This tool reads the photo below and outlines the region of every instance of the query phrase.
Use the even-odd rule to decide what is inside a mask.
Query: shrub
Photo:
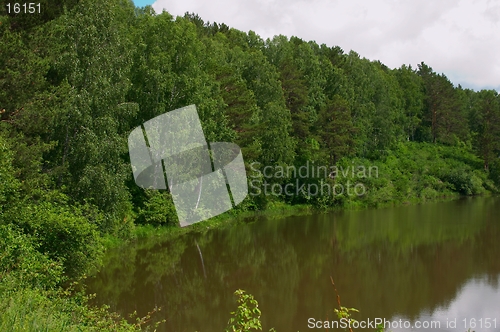
[[[147,199],[144,203],[144,208],[139,208],[139,212],[137,222],[144,224],[150,224],[155,226],[166,225],[178,225],[178,220],[175,208],[170,193],[152,190],[148,190],[146,193]]]
[[[238,307],[236,311],[231,313],[234,316],[229,319],[228,325],[225,331],[228,332],[246,332],[254,330],[262,330],[261,322],[260,320],[261,312],[258,307],[258,303],[251,294],[245,294],[245,291],[241,290],[237,290],[235,294],[238,298]],[[275,330],[271,329],[270,332]]]
[[[0,289],[0,293],[16,290],[20,287],[31,287],[43,289],[51,289],[56,287],[63,279],[62,274],[63,270],[62,265],[36,250],[36,245],[30,236],[23,234],[9,225],[0,225],[0,280],[2,281]]]
[[[489,176],[496,186],[500,186],[500,158],[496,158],[490,165],[490,171]]]
[[[37,250],[54,260],[62,263],[67,274],[71,277],[79,276],[98,265],[103,253],[103,248],[97,225],[86,218],[81,208],[55,202],[43,202],[38,204],[31,204],[10,211],[8,218],[22,230],[24,234],[30,235],[35,243]]]
[[[8,148],[5,141],[1,135],[0,138],[0,217],[3,211],[7,209],[17,198],[20,186],[20,182],[14,176],[14,171],[12,165],[12,152]]]

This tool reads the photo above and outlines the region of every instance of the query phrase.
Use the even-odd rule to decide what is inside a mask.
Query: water
[[[171,241],[157,242],[148,241],[109,252],[102,271],[88,281],[89,291],[98,293],[96,302],[109,304],[112,309],[126,315],[136,310],[141,317],[156,306],[163,308],[158,317],[168,321],[160,327],[159,331],[223,331],[232,311],[236,309],[234,290],[243,288],[259,301],[264,332],[274,326],[278,332],[305,331],[319,323],[324,331],[325,324],[336,319],[333,310],[339,306],[330,277],[334,279],[342,306],[357,308],[361,312],[352,314],[360,323],[385,319],[392,331],[467,331],[500,331],[500,199],[486,197],[420,205],[358,211],[348,211],[271,220],[261,218],[200,234],[188,234]],[[428,327],[418,329],[416,324]]]

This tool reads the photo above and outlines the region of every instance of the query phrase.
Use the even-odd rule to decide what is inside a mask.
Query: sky
[[[252,29],[264,39],[277,35],[294,36],[330,46],[340,46],[346,53],[354,49],[360,56],[373,60],[379,60],[391,68],[396,68],[404,64],[414,67],[423,61],[439,73],[443,73],[456,85],[477,90],[484,89],[495,89],[500,92],[500,1],[494,0],[294,0],[158,0],[135,0],[136,5],[152,4],[156,12],[168,11],[171,15],[184,15],[186,11],[196,13],[205,21],[224,23],[231,27],[247,32]]]

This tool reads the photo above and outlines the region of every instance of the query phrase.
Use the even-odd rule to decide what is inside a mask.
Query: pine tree
[[[484,161],[484,169],[488,170],[491,162],[499,157],[500,149],[500,98],[497,92],[493,90],[482,90],[477,93],[475,104],[473,107],[473,120],[472,127],[475,134],[475,147]]]
[[[321,124],[319,135],[321,139],[320,144],[326,149],[328,160],[330,165],[335,165],[338,160],[343,157],[348,155],[354,151],[354,134],[356,133],[356,129],[352,123],[351,114],[348,102],[341,97],[337,95],[329,101],[324,109],[319,113],[319,121]]]

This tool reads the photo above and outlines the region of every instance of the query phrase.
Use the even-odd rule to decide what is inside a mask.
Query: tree
[[[12,164],[13,154],[10,145],[7,140],[3,137],[3,133],[0,131],[0,218],[3,214],[4,210],[8,209],[11,205],[16,204],[19,197],[19,189],[21,185],[20,181],[14,176],[15,172]]]
[[[394,147],[395,142],[402,139],[403,133],[402,116],[402,103],[400,89],[396,79],[389,69],[379,62],[371,62],[366,58],[361,59],[357,53],[351,51],[348,55],[343,69],[351,87],[343,89],[348,92],[352,91],[352,96],[349,101],[351,106],[353,123],[358,130],[356,137],[356,150],[358,155],[377,158],[382,154],[387,154],[387,151]]]
[[[395,75],[398,81],[402,94],[404,113],[404,127],[407,140],[415,141],[415,132],[422,119],[422,114],[424,103],[424,89],[422,77],[416,74],[416,73],[411,66],[402,65],[401,67],[395,70]]]
[[[0,45],[0,120],[9,121],[13,115],[19,113],[35,94],[42,92],[48,87],[44,76],[49,68],[48,60],[41,51],[42,40],[36,37],[40,35],[34,32],[28,33],[24,31],[12,31],[7,27],[9,19],[5,17],[1,17],[0,26],[0,34],[2,42]]]
[[[319,120],[322,125],[320,131],[321,143],[326,149],[329,161],[329,165],[335,165],[339,159],[353,152],[354,152],[354,135],[356,130],[352,122],[350,110],[348,102],[338,95],[335,95],[332,100],[328,102],[326,107],[319,113]]]
[[[325,104],[326,98],[326,88],[328,80],[327,76],[331,68],[331,64],[324,62],[320,53],[318,45],[312,42],[306,42],[296,37],[289,38],[280,35],[266,41],[264,52],[269,62],[276,67],[280,75],[280,79],[286,106],[290,110],[292,121],[292,135],[297,141],[296,151],[297,155],[296,162],[302,163],[306,160],[312,160],[316,158],[317,142],[312,136],[313,127],[317,121],[318,113]]]
[[[242,76],[242,71],[241,60],[245,58],[245,55],[239,47],[232,48],[228,47],[228,39],[223,33],[218,33],[214,36],[209,38],[203,38],[203,42],[207,51],[205,53],[206,72],[214,78],[214,84],[217,88],[216,93],[221,100],[219,111],[223,116],[227,118],[227,127],[231,129],[232,133],[230,140],[234,140],[242,149],[246,159],[256,160],[260,154],[260,150],[256,144],[254,144],[256,137],[256,129],[257,115],[259,111],[253,91],[248,88],[247,83]],[[220,122],[219,118],[216,122]]]
[[[373,100],[375,106],[375,113],[371,116],[372,126],[372,140],[370,146],[373,151],[378,151],[371,155],[377,156],[379,152],[387,155],[387,151],[393,149],[396,142],[403,140],[405,135],[404,124],[404,115],[402,95],[401,89],[392,71],[378,61],[370,63],[374,66],[373,84],[375,89]]]
[[[123,219],[130,209],[130,198],[125,182],[130,173],[129,167],[125,162],[127,150],[126,136],[129,125],[138,108],[126,98],[130,83],[128,78],[131,62],[130,52],[132,45],[127,36],[128,30],[127,25],[134,9],[129,3],[116,0],[105,0],[98,3],[90,1],[81,1],[71,11],[46,25],[47,42],[54,51],[50,54],[51,64],[48,75],[52,84],[64,92],[61,97],[58,110],[52,120],[50,139],[58,142],[57,148],[49,155],[48,166],[53,169],[59,168],[56,184],[77,201],[93,203],[107,213],[109,223]]]
[[[207,72],[214,68],[213,62],[216,57],[214,50],[208,49],[198,37],[195,24],[187,18],[178,18],[174,21],[172,16],[165,11],[161,14],[145,13],[139,17],[136,34],[134,40],[137,47],[132,55],[134,59],[131,70],[131,80],[132,86],[128,94],[130,100],[138,103],[140,112],[133,125],[137,126],[154,117],[169,111],[192,104],[196,104],[207,140],[213,141],[233,141],[234,133],[229,127],[226,115],[221,111],[224,107],[223,100],[220,95],[219,88],[212,72]]]
[[[500,151],[500,98],[497,92],[493,90],[482,90],[477,93],[475,104],[473,110],[473,118],[472,128],[475,134],[475,147],[484,161],[484,169],[488,170],[491,163],[496,159],[497,159]]]
[[[462,108],[461,102],[453,85],[444,74],[437,74],[428,66],[422,62],[418,67],[418,74],[422,77],[425,88],[425,106],[423,126],[430,127],[430,140],[435,143],[440,142],[449,144],[453,144],[456,139],[465,139],[467,124],[466,118]]]
[[[296,142],[291,135],[292,125],[290,110],[286,108],[286,104],[277,69],[270,63],[264,55],[261,50],[254,49],[244,53],[239,63],[242,73],[242,77],[245,81],[247,86],[254,94],[258,110],[255,116],[258,130],[256,135],[262,147],[262,152],[260,157],[260,161],[268,165],[279,163],[290,164],[294,160]]]
[[[290,110],[292,121],[293,132],[295,137],[303,141],[309,136],[309,124],[307,112],[304,112],[304,108],[307,104],[307,88],[301,74],[298,69],[292,62],[290,58],[284,59],[280,65],[280,79],[287,108]]]

